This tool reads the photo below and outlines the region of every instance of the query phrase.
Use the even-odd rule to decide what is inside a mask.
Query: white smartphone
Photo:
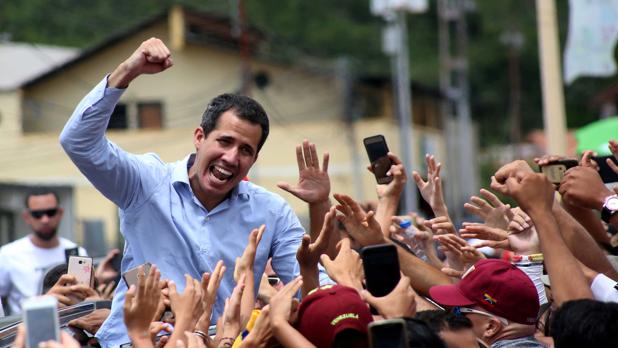
[[[60,338],[60,329],[58,313],[58,303],[56,298],[51,296],[41,296],[27,299],[22,303],[22,315],[26,330],[26,348],[38,348],[39,343],[51,340],[59,342]]]
[[[78,283],[86,285],[92,287],[93,273],[93,259],[89,257],[75,256],[70,256],[68,266],[68,274],[75,276]]]

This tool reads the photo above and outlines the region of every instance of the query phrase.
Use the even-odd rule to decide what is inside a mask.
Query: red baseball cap
[[[339,285],[328,285],[315,290],[303,299],[299,308],[297,328],[302,335],[319,348],[330,348],[337,334],[347,329],[355,330],[365,335],[368,333],[367,326],[373,319],[369,308],[359,295],[355,289]]]
[[[476,305],[481,307],[492,314],[502,317],[514,322],[531,325],[535,323],[539,309],[539,301],[536,287],[528,276],[522,271],[510,263],[502,260],[492,259],[480,260],[466,272],[459,283],[455,284],[434,286],[429,289],[430,296],[438,303],[447,306],[457,306],[464,307]]]

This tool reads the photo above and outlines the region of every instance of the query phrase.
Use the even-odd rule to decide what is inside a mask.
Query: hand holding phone
[[[566,160],[560,160],[548,163],[539,167],[540,171],[548,177],[549,181],[556,185],[559,185],[563,178],[566,171],[571,168],[579,165],[578,161],[574,160],[564,159]]]
[[[90,257],[74,256],[70,256],[68,266],[68,274],[73,275],[76,279],[78,284],[83,284],[89,287],[93,287],[93,259]]]
[[[132,285],[137,285],[138,281],[139,266],[133,268],[122,274],[122,277],[126,284],[128,289]],[[143,270],[145,275],[148,275],[151,267],[151,263],[147,262],[140,266],[143,266]]]
[[[23,314],[22,315],[26,330],[26,348],[38,348],[39,343],[53,340],[58,342],[60,339],[60,329],[58,313],[57,311],[58,305],[57,298],[50,296],[41,296],[39,297],[33,297],[25,300],[22,305]]]
[[[383,135],[375,135],[364,139],[363,142],[367,152],[372,170],[376,178],[377,184],[388,184],[393,180],[393,176],[388,176],[387,173],[393,164],[388,155],[389,150]]]
[[[396,246],[391,244],[382,244],[364,247],[361,251],[361,256],[363,260],[363,265],[367,289],[373,296],[380,297],[388,295],[397,285],[400,279],[400,270]]]
[[[374,321],[368,325],[369,337],[369,348],[403,348],[408,347],[408,337],[406,324],[404,319],[388,319],[384,320]]]

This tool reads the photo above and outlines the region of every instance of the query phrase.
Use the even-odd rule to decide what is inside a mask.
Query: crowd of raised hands
[[[398,216],[401,195],[408,178],[406,169],[396,155],[389,153],[392,165],[388,174],[394,178],[388,185],[377,185],[375,210],[364,210],[362,204],[345,194],[332,193],[328,171],[329,156],[325,153],[320,160],[315,144],[305,141],[295,149],[300,176],[297,184],[281,183],[277,186],[308,203],[311,227],[301,242],[297,252],[300,275],[284,286],[271,284],[266,273],[256,285],[253,262],[265,225],[249,232],[247,246],[233,269],[236,285],[216,325],[216,333],[209,332],[213,307],[226,266],[220,261],[212,271],[195,280],[187,274],[181,292],[178,285],[165,279],[154,264],[147,273],[140,269],[138,283],[127,291],[124,304],[124,320],[134,347],[322,347],[329,334],[327,329],[318,340],[306,328],[320,326],[309,308],[328,295],[316,294],[316,290],[336,294],[340,288],[328,288],[333,284],[354,290],[359,302],[376,309],[370,321],[399,318],[424,318],[438,307],[428,301],[431,287],[458,283],[479,261],[489,258],[501,258],[515,265],[539,265],[524,270],[538,291],[538,305],[546,304],[556,312],[563,304],[576,300],[616,301],[615,289],[595,290],[593,284],[601,274],[616,285],[618,273],[607,257],[612,248],[612,240],[598,214],[607,198],[615,193],[604,185],[589,152],[585,152],[577,167],[567,170],[560,185],[553,184],[526,161],[518,160],[501,166],[491,178],[490,188],[484,188],[461,207],[473,217],[455,227],[445,202],[440,174],[442,167],[431,154],[425,157],[426,175],[413,170],[412,177],[422,197],[431,206],[432,216],[422,216],[417,212]],[[397,246],[401,275],[398,285],[387,296],[377,297],[366,291],[360,249],[368,246],[393,243]],[[105,281],[99,291],[79,285],[68,275],[63,275],[49,291],[64,306],[95,296],[110,297]],[[48,347],[67,347],[80,346],[64,333],[61,343],[49,342]],[[543,166],[562,159],[556,155],[534,159],[535,164]],[[534,336],[543,342],[551,342],[551,333],[538,329]],[[434,330],[446,346],[456,346],[444,331]],[[415,234],[411,238],[400,226],[404,220],[410,221]],[[493,338],[476,336],[474,346],[490,345]],[[423,250],[423,258],[416,257],[404,244]],[[368,338],[366,328],[358,346],[367,346]],[[544,314],[532,328],[547,326]],[[610,140],[610,150],[618,156],[618,143]],[[23,331],[15,344],[17,348],[23,346]],[[618,213],[608,223],[618,227]],[[618,168],[609,160],[608,165],[618,173]],[[331,279],[322,280],[321,271]],[[331,339],[326,346],[337,346]],[[104,277],[104,269],[97,274]]]

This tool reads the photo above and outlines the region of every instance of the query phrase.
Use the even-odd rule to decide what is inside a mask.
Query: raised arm
[[[133,202],[135,195],[144,184],[139,169],[141,161],[161,162],[156,158],[148,156],[141,158],[127,153],[106,139],[105,132],[110,117],[123,91],[131,81],[142,74],[151,74],[160,72],[168,68],[172,65],[169,51],[159,39],[151,38],[141,44],[139,48],[126,60],[122,63],[107,77],[100,82],[78,105],[60,135],[60,142],[65,151],[78,168],[92,183],[101,192],[121,208],[126,208]]]

